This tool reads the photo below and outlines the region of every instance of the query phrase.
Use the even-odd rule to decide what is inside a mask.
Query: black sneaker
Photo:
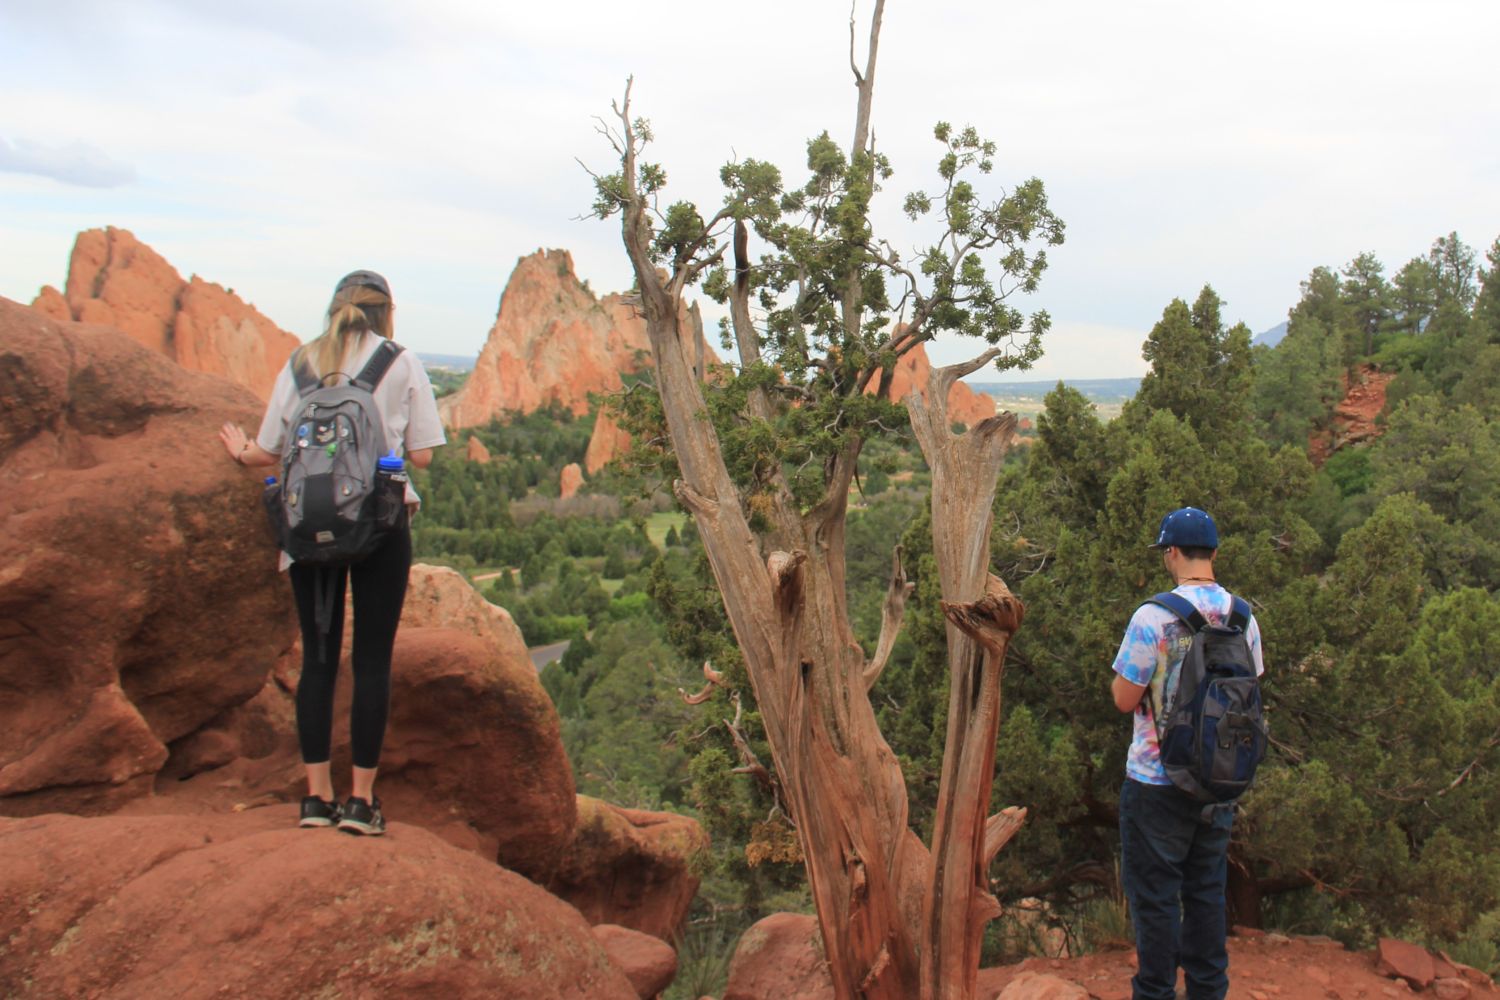
[[[344,813],[337,802],[324,800],[316,796],[307,796],[302,799],[300,813],[299,826],[305,828],[330,827],[338,823]]]
[[[360,798],[351,796],[342,807],[342,816],[338,823],[338,829],[352,834],[375,836],[382,835],[385,831],[385,823],[379,798],[375,797],[372,803]]]

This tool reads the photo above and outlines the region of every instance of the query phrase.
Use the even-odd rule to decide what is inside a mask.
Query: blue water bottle
[[[377,518],[381,524],[393,528],[405,506],[406,487],[408,480],[403,459],[392,449],[388,454],[379,458],[377,464]]]
[[[405,471],[404,461],[393,449],[386,455],[378,459],[377,466],[380,474],[398,482],[404,483],[408,480]]]

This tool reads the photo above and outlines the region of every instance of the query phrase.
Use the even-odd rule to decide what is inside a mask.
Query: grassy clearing
[[[678,511],[656,512],[648,516],[646,523],[646,531],[649,538],[658,549],[664,548],[666,536],[671,527],[677,527],[679,534],[686,521],[686,515]]]

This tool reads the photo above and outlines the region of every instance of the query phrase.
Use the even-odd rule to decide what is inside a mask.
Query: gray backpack
[[[381,474],[380,460],[387,452],[383,420],[372,394],[403,347],[384,339],[366,365],[348,384],[326,386],[308,367],[300,352],[291,362],[300,401],[282,450],[280,494],[266,498],[281,546],[297,564],[340,566],[358,562],[376,549],[399,520],[404,504],[405,475]]]

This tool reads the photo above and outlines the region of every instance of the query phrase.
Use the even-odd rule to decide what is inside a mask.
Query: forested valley
[[[1232,920],[1368,945],[1378,933],[1422,941],[1495,975],[1500,966],[1500,522],[1500,240],[1482,256],[1451,233],[1391,273],[1370,253],[1310,272],[1279,344],[1257,347],[1210,286],[1166,305],[1142,347],[1150,370],[1120,416],[1105,423],[1085,396],[1060,384],[1003,469],[995,502],[991,565],[1027,606],[1008,654],[993,806],[1026,805],[1028,822],[990,872],[1007,913],[986,932],[990,962],[1067,948],[1070,954],[1130,939],[1130,924],[1118,891],[1116,807],[1129,726],[1109,701],[1109,667],[1125,621],[1142,598],[1169,585],[1148,542],[1163,511],[1188,503],[1211,510],[1223,531],[1219,579],[1252,602],[1264,633],[1272,751],[1236,825],[1230,859]],[[425,504],[413,527],[418,559],[456,566],[517,619],[530,647],[568,644],[540,676],[557,707],[579,791],[624,805],[692,814],[713,837],[677,983],[684,996],[730,954],[737,933],[771,911],[809,908],[797,837],[783,808],[749,686],[696,530],[670,497],[671,457],[642,442],[565,500],[558,494],[561,469],[582,460],[599,407],[629,408],[650,397],[633,386],[581,418],[559,408],[515,415],[459,435],[416,480]],[[849,604],[858,640],[873,653],[896,542],[915,590],[889,663],[871,695],[884,734],[901,759],[918,834],[930,835],[948,709],[948,673],[928,510],[930,476],[904,424],[865,445],[847,522]],[[1344,400],[1363,388],[1385,399],[1367,432],[1351,433]],[[468,461],[463,440],[474,434],[493,459]]]

